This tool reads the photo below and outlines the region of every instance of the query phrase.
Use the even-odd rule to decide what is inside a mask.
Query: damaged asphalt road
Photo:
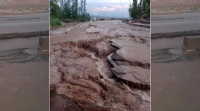
[[[18,110],[19,111],[40,111],[49,110],[49,106],[48,102],[49,98],[49,88],[46,86],[49,86],[49,56],[48,52],[44,52],[38,51],[39,41],[39,37],[43,36],[47,37],[49,28],[49,13],[39,13],[35,14],[11,15],[1,15],[0,18],[0,73],[1,71],[0,78],[0,90],[1,88],[0,95],[1,93],[0,100],[1,98],[0,104],[1,110],[6,111]],[[11,106],[13,107],[9,107],[8,104]]]
[[[51,110],[63,110],[66,100],[70,102],[71,106],[68,106],[73,110],[94,110],[94,108],[99,110],[112,111],[118,110],[121,111],[130,111],[134,110],[143,111],[148,111],[150,108],[150,57],[149,59],[150,51],[150,29],[146,28],[129,25],[120,21],[100,21],[96,22],[91,22],[81,23],[66,33],[61,33],[51,34],[51,44],[50,83],[55,85],[56,91],[59,95],[51,97]],[[62,102],[58,104],[57,102]]]

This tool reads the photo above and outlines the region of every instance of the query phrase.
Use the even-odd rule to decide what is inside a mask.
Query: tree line
[[[89,21],[90,19],[90,15],[87,13],[86,8],[86,0],[60,0],[60,2],[59,2],[56,0],[50,0],[50,22],[51,26],[56,26],[61,24],[61,21],[69,23],[70,22],[78,21],[82,22]]]
[[[133,2],[130,6],[129,11],[129,13],[132,19],[138,19],[142,17],[143,16],[147,16],[145,17],[150,18],[150,0],[140,0],[139,4],[138,1],[139,0],[133,0]]]

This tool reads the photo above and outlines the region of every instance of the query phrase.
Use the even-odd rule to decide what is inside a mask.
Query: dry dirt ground
[[[15,14],[31,14],[43,11],[48,11],[49,9],[49,0],[1,0],[0,3],[0,15]]]
[[[200,10],[200,1],[198,0],[151,0],[151,13],[154,14],[168,14],[168,13],[172,14],[176,14],[181,13],[185,11],[191,11],[191,10],[193,11]]]
[[[129,25],[120,21],[99,21],[97,22],[88,22],[79,24],[70,28],[64,28],[55,30],[51,32],[50,70],[51,96],[51,103],[50,105],[51,111],[123,111],[150,111],[150,36],[150,29],[146,28]]]

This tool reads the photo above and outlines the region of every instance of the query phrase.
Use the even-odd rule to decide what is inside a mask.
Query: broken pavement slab
[[[183,49],[185,49],[187,51],[192,51],[199,50],[200,48],[200,36],[188,36],[184,37],[183,45]]]
[[[48,51],[49,49],[49,37],[45,36],[41,37],[39,39],[39,44],[38,49],[42,51]]]
[[[136,43],[134,43],[133,45],[132,40],[126,39],[121,40],[113,39],[111,41],[112,46],[117,48],[116,49],[115,53],[111,54],[107,57],[108,62],[111,64],[111,70],[113,74],[115,74],[116,77],[120,79],[128,85],[128,84],[135,87],[139,87],[142,89],[149,89],[150,87],[150,68],[149,70],[150,64],[150,58],[148,58],[149,54],[150,54],[149,47],[148,43],[142,42],[138,43],[139,37],[138,39],[134,39]]]

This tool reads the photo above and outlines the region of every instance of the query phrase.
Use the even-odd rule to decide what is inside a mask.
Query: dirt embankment
[[[131,111],[135,110],[140,111],[150,111],[150,95],[149,91],[150,85],[150,70],[149,45],[150,41],[148,28],[137,27],[128,25],[119,21],[102,21],[100,22],[94,22],[81,24],[65,34],[53,34],[51,40],[51,63],[50,80],[52,85],[51,106],[51,111],[64,111],[68,109],[72,111],[121,111]]]

